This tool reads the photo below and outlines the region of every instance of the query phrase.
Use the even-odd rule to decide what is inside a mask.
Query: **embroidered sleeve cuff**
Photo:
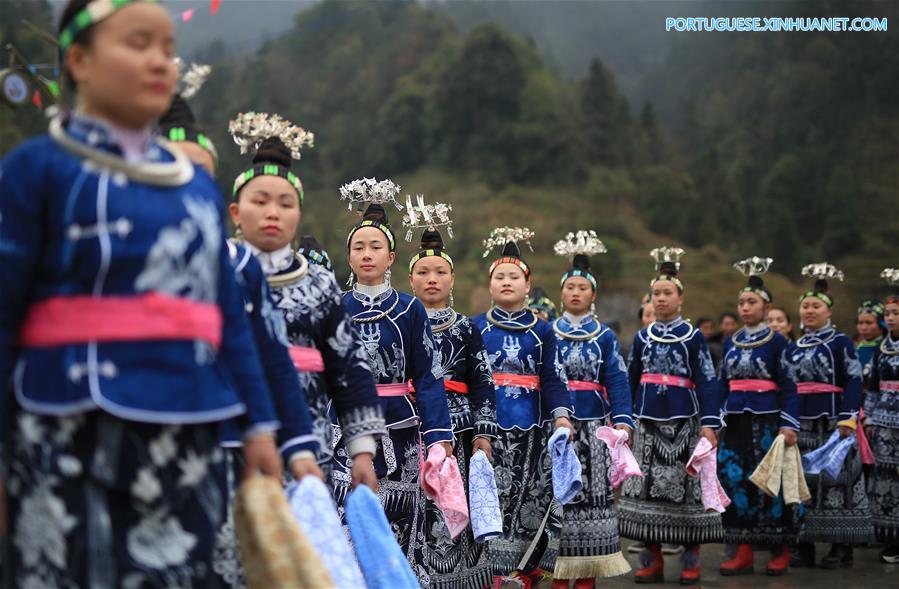
[[[799,421],[788,414],[782,412],[780,415],[780,428],[788,428],[799,432],[800,426]]]
[[[354,439],[346,444],[347,451],[352,458],[361,453],[368,453],[374,455],[376,452],[376,442],[374,436],[370,435],[364,435]]]
[[[569,409],[564,407],[560,407],[553,410],[552,415],[554,419],[563,418],[570,418],[570,413],[571,413]]]
[[[635,425],[634,421],[630,415],[616,415],[612,417],[612,424],[615,425],[623,424],[628,426],[632,431],[635,430]]]
[[[280,423],[276,421],[271,422],[263,422],[254,424],[243,432],[242,439],[245,442],[250,440],[250,439],[264,435],[274,437],[274,435],[280,427]]]
[[[369,436],[375,438],[386,434],[384,415],[380,403],[373,406],[359,406],[340,414],[338,420],[341,427],[341,436],[348,448],[349,443],[362,436]]]
[[[722,419],[718,416],[703,416],[700,421],[701,427],[708,427],[716,430],[721,428],[723,426]]]
[[[453,443],[454,439],[453,434],[451,429],[434,429],[422,433],[423,441],[425,446],[429,447],[437,443],[444,442],[448,442]]]
[[[292,453],[286,462],[287,462],[288,467],[296,460],[310,459],[315,460],[315,455],[313,451],[309,450],[303,450]]]
[[[319,447],[319,441],[317,437],[313,435],[306,435],[289,439],[281,444],[279,451],[288,466],[296,454],[307,452],[314,456]]]

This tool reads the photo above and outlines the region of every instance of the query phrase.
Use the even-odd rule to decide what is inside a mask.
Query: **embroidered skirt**
[[[583,490],[571,502],[563,507],[563,520],[559,538],[559,548],[553,576],[559,579],[573,579],[617,576],[628,572],[632,569],[621,552],[618,517],[614,504],[614,496],[609,477],[611,462],[609,452],[605,444],[596,438],[596,429],[606,424],[602,420],[576,421],[576,433],[573,444],[582,466]]]
[[[824,542],[854,544],[873,541],[874,533],[869,502],[866,492],[861,460],[857,448],[853,446],[845,460],[842,470],[836,480],[823,472],[819,475],[806,474],[806,479],[812,498],[805,511],[800,529],[799,540],[803,542]],[[812,420],[800,419],[799,448],[803,454],[818,448],[825,443],[836,428],[836,420],[825,417]]]
[[[529,430],[499,430],[494,445],[494,467],[498,493],[503,516],[503,536],[490,541],[488,545],[488,557],[495,575],[506,575],[517,569],[522,559],[526,561],[523,569],[527,572],[539,566],[548,571],[555,567],[557,541],[550,542],[552,536],[557,537],[561,526],[562,510],[558,503],[553,500],[551,473],[551,459],[545,445],[553,430],[549,425],[543,428],[534,427]]]
[[[722,486],[732,501],[722,516],[724,531],[724,541],[729,544],[749,543],[759,545],[775,546],[794,541],[798,530],[798,516],[800,510],[784,504],[782,495],[775,498],[768,496],[748,479],[765,456],[779,433],[780,416],[776,413],[756,414],[745,412],[740,414],[727,414],[726,419],[726,429],[720,440],[718,450],[718,475]]]
[[[224,512],[223,482],[224,472],[223,452],[218,446],[218,428],[215,424],[174,426],[127,422],[98,410],[69,417],[43,416],[19,410],[11,430],[11,457],[7,482],[12,585],[18,587],[184,587],[205,586],[211,583],[214,536]]]
[[[218,578],[218,582],[221,587],[232,589],[245,589],[247,585],[236,533],[234,514],[234,507],[237,489],[242,479],[245,465],[241,448],[224,448],[226,463],[226,475],[223,496],[227,497],[225,513],[220,527],[217,532],[213,556],[213,570]]]
[[[871,502],[872,516],[876,537],[878,541],[888,545],[899,545],[899,429],[875,426],[874,433],[870,441],[876,461],[869,484],[869,498]]]
[[[480,589],[492,584],[492,568],[487,558],[486,544],[479,544],[474,541],[470,525],[455,540],[451,538],[442,513],[432,500],[426,500],[426,525],[428,550],[426,562],[431,589]],[[454,452],[467,493],[468,487],[468,468],[472,454],[473,430],[456,433]]]
[[[652,544],[665,543],[689,545],[722,541],[723,534],[720,514],[706,513],[702,505],[700,479],[688,476],[685,467],[696,446],[699,436],[699,418],[693,417],[660,422],[646,419],[638,420],[633,449],[633,453],[645,477],[631,477],[623,484],[619,505],[620,532],[622,536]]]

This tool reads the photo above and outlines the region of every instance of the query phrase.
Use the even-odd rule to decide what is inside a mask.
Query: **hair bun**
[[[764,282],[761,276],[755,275],[751,275],[748,280],[748,285],[754,289],[764,289],[765,287]]]
[[[376,222],[385,225],[389,226],[389,222],[386,211],[382,205],[377,203],[372,203],[367,208],[363,216],[363,220]]]
[[[193,112],[186,100],[179,94],[175,94],[168,110],[158,121],[159,128],[164,131],[177,127],[194,128],[196,124],[196,120]]]
[[[573,259],[572,263],[572,267],[586,272],[590,272],[590,266],[589,259],[586,255],[582,254],[576,254]]]
[[[420,249],[424,250],[431,249],[444,249],[444,244],[441,233],[434,229],[426,229],[423,233],[421,239]]]
[[[827,280],[822,278],[818,278],[815,282],[814,287],[814,291],[818,293],[827,293],[829,286]]]
[[[510,257],[521,258],[521,252],[516,242],[512,241],[508,241],[503,248],[502,253],[502,257]]]
[[[676,263],[671,261],[662,262],[659,268],[659,274],[674,277],[678,277],[678,269]]]
[[[254,164],[261,163],[273,163],[288,169],[290,168],[292,161],[290,152],[280,138],[276,137],[270,137],[262,142],[257,149],[252,161]]]

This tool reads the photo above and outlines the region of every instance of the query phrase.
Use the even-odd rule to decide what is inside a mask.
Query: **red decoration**
[[[37,90],[36,89],[32,97],[32,102],[37,108],[41,109],[43,108],[42,99],[39,91]]]
[[[211,14],[215,15],[217,12],[220,6],[221,2],[221,0],[211,0],[210,5],[210,10]]]

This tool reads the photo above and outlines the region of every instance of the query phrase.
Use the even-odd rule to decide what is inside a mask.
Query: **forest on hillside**
[[[227,120],[246,110],[276,112],[316,133],[316,143],[295,166],[307,189],[303,227],[316,233],[338,261],[338,276],[345,277],[341,253],[345,230],[355,219],[338,204],[336,187],[360,176],[392,177],[406,192],[455,205],[456,237],[449,245],[459,262],[457,297],[463,309],[477,310],[485,305],[481,241],[494,225],[524,224],[538,232],[531,257],[538,281],[552,292],[566,262],[552,256],[552,243],[572,229],[593,228],[608,244],[610,253],[596,261],[604,280],[605,317],[630,322],[652,272],[648,249],[668,242],[683,245],[688,315],[711,314],[730,308],[741,277],[728,266],[734,260],[756,254],[775,257],[774,293],[789,307],[800,289],[799,267],[825,258],[845,269],[848,283],[838,290],[838,316],[845,326],[861,295],[884,290],[878,278],[880,268],[899,264],[893,245],[899,226],[895,206],[899,189],[899,39],[897,33],[724,33],[683,35],[652,47],[659,54],[631,56],[645,77],[627,79],[627,92],[602,53],[580,55],[582,69],[561,67],[546,53],[549,40],[522,33],[530,16],[517,19],[513,3],[324,2],[298,13],[291,28],[248,53],[227,52],[227,38],[198,53],[215,67],[211,78],[191,103],[222,154],[219,179],[224,194],[247,162],[226,135]],[[45,2],[16,0],[0,3],[0,28],[32,60],[52,59],[52,49],[19,24],[24,17],[52,30],[50,10]],[[36,108],[11,111],[0,108],[0,152],[43,126]],[[767,15],[843,13],[842,2],[765,2]],[[559,15],[547,29],[557,38],[576,15],[576,3],[545,2]],[[899,16],[892,3],[853,3],[858,16]],[[401,260],[413,249],[403,245]]]

